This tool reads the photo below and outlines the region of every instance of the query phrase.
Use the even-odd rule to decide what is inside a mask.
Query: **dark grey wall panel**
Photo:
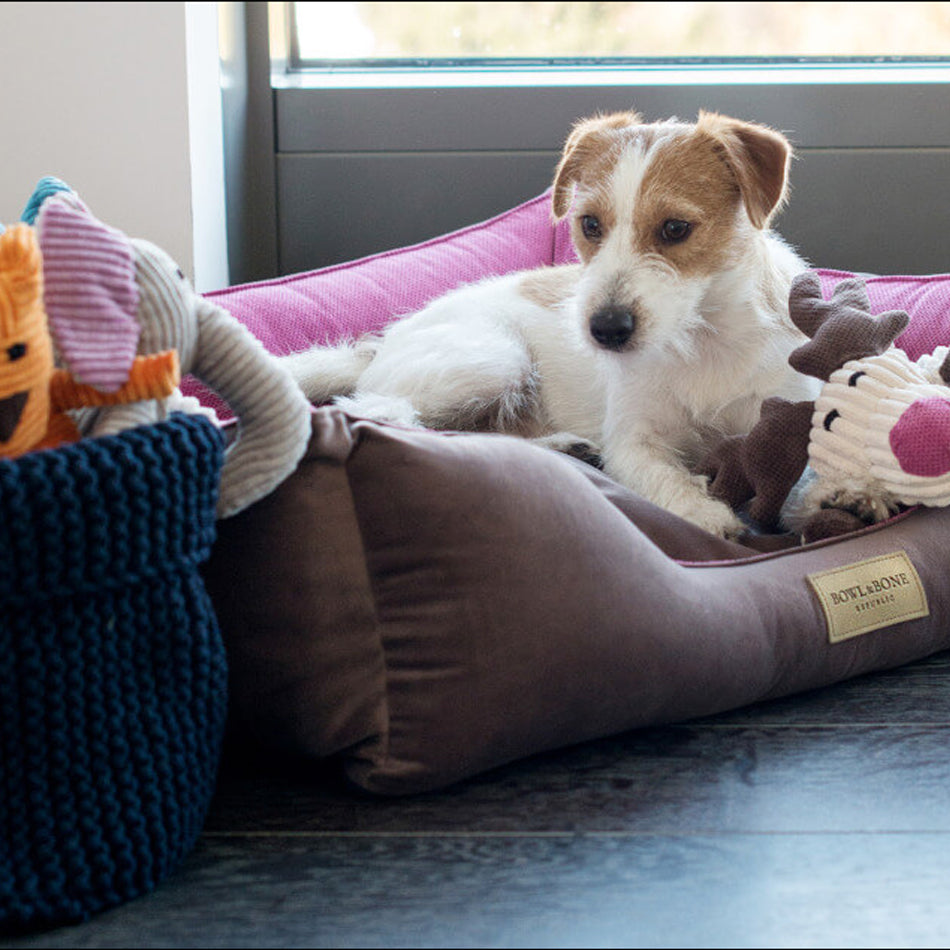
[[[420,242],[489,217],[543,191],[550,183],[559,156],[557,151],[536,153],[431,153],[413,154],[279,155],[277,167],[278,182],[280,271],[287,274],[345,261],[384,250]]]
[[[294,273],[421,241],[489,217],[543,191],[549,184],[559,154],[553,151],[532,153],[430,153],[318,155],[284,155],[278,157],[279,235],[281,274]],[[778,230],[814,265],[880,273],[926,273],[950,271],[950,150],[801,150],[792,170],[792,200],[777,221]]]
[[[903,83],[863,84],[631,85],[619,86],[374,89],[278,89],[275,94],[278,152],[420,151],[435,150],[545,150],[560,147],[573,120],[596,112],[635,108],[651,120],[676,115],[691,120],[701,108],[761,122],[785,131],[795,143],[805,147],[950,147],[950,85]]]
[[[880,273],[940,273],[950,271],[950,150],[892,150],[802,151],[792,170],[793,191],[789,205],[775,224],[815,266]]]
[[[703,108],[762,122],[785,131],[796,147],[792,202],[778,222],[781,231],[816,265],[885,273],[950,271],[950,108],[950,85],[945,83],[743,84],[694,85],[685,84],[548,87],[544,86],[345,89],[293,88],[291,84],[274,90],[279,272],[285,274],[347,260],[426,239],[488,217],[542,191],[549,184],[563,140],[576,118],[596,112],[635,107],[649,119],[678,115],[688,120]]]

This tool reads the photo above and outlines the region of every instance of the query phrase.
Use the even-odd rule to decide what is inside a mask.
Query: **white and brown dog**
[[[673,120],[648,124],[633,112],[591,118],[576,125],[566,143],[553,183],[553,216],[571,216],[572,236],[582,263],[521,272],[462,287],[388,327],[382,334],[334,348],[315,348],[283,360],[311,400],[321,403],[335,397],[351,413],[381,420],[451,429],[488,429],[524,435],[566,450],[586,442],[601,456],[606,473],[654,502],[720,536],[741,533],[742,525],[726,505],[708,494],[706,481],[690,469],[719,438],[751,430],[765,397],[813,398],[815,386],[788,366],[787,356],[806,339],[788,320],[789,283],[806,265],[768,226],[785,197],[791,150],[785,137],[772,129],[705,112],[694,125]]]

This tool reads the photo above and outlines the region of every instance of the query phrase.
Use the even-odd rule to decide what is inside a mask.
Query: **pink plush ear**
[[[44,202],[36,223],[43,259],[44,301],[51,331],[60,355],[75,378],[104,392],[114,392],[127,380],[136,352],[140,330],[136,315],[139,298],[131,243],[124,234],[102,223],[86,210],[54,197]]]

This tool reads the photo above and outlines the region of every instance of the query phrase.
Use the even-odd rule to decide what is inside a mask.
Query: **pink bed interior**
[[[429,301],[461,284],[517,270],[576,261],[567,221],[553,222],[547,192],[495,217],[423,243],[318,270],[262,282],[237,286],[206,294],[250,328],[270,352],[280,355],[301,350],[314,343],[329,344],[383,328],[391,321],[421,308]],[[950,275],[867,277],[868,293],[875,313],[890,309],[907,310],[912,322],[897,342],[914,359],[950,339]],[[818,268],[825,294],[830,294],[837,282],[853,274]],[[219,401],[191,379],[183,387],[226,415]]]

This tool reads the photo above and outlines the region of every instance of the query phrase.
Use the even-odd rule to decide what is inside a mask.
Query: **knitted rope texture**
[[[203,418],[175,415],[169,421],[0,463],[0,805],[0,930],[11,930],[79,920],[148,891],[177,866],[199,835],[213,789],[225,717],[226,665],[215,616],[197,569],[208,555],[215,535],[214,514],[223,450],[221,434]]]

